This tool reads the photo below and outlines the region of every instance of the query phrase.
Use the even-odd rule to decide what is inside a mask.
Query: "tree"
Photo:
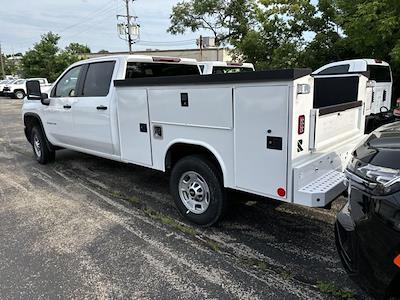
[[[64,50],[74,54],[81,55],[85,54],[89,54],[91,53],[91,49],[86,45],[78,44],[80,43],[70,43]]]
[[[50,32],[41,36],[41,41],[35,44],[32,49],[26,52],[22,60],[22,70],[23,76],[27,78],[32,77],[46,77],[49,81],[53,81],[71,64],[81,59],[80,56],[72,50],[76,49],[78,48],[74,48],[77,44],[68,50],[62,50],[57,46],[60,39],[59,35]]]
[[[255,4],[255,0],[190,0],[180,2],[174,6],[170,17],[171,24],[167,31],[173,34],[182,34],[189,30],[193,32],[200,30],[209,30],[216,39],[218,45],[227,42],[231,39],[240,39],[249,29],[252,11]]]

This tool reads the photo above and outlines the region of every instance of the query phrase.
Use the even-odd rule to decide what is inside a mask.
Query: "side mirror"
[[[43,105],[47,105],[47,107],[50,103],[50,100],[48,96],[48,94],[44,93],[41,92],[41,89],[39,81],[36,80],[26,81],[27,99],[30,100],[40,100]]]
[[[49,97],[47,93],[42,93],[41,96],[41,103],[44,105],[48,106],[50,105],[50,101]]]
[[[42,98],[41,88],[40,85],[39,81],[36,80],[26,81],[27,99],[30,100],[41,100]]]

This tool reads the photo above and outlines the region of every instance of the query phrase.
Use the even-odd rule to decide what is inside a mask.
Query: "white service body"
[[[282,201],[314,207],[324,207],[345,190],[342,171],[355,145],[362,139],[364,131],[365,113],[363,105],[321,113],[320,109],[313,108],[313,92],[314,78],[307,73],[303,77],[288,79],[269,79],[267,73],[261,72],[254,73],[258,80],[223,80],[224,76],[243,75],[209,75],[213,77],[204,76],[204,84],[200,79],[180,84],[180,78],[174,84],[165,79],[156,84],[123,84],[128,62],[147,61],[147,57],[129,56],[117,56],[87,60],[74,65],[69,69],[82,65],[114,61],[115,65],[108,94],[102,97],[51,97],[49,106],[42,105],[40,101],[24,100],[23,117],[36,115],[40,119],[47,137],[52,145],[74,150],[110,159],[139,165],[162,171],[167,171],[167,157],[170,149],[177,144],[195,145],[206,149],[216,158],[223,174],[223,183],[226,188],[244,191]],[[359,78],[358,100],[362,101],[366,96],[368,78],[362,75],[352,74]],[[188,99],[187,105],[183,105],[184,94]],[[300,119],[305,122],[303,127],[299,125]],[[108,109],[102,110],[95,109],[102,106]],[[189,64],[198,62],[182,61]]]

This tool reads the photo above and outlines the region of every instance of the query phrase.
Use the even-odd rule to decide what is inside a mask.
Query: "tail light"
[[[299,135],[304,134],[305,130],[305,115],[300,115],[298,119],[298,133]]]
[[[398,267],[400,268],[400,255],[398,255],[394,260],[394,264]]]
[[[162,57],[161,57],[153,57],[153,61],[156,62],[175,62],[177,63],[181,61],[181,59],[179,58]]]

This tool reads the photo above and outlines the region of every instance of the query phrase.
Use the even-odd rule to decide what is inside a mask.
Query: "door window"
[[[93,63],[89,65],[84,85],[83,92],[83,97],[104,97],[108,95],[110,88],[111,81],[115,64],[115,61],[111,61],[107,62]]]
[[[57,84],[54,96],[57,97],[76,97],[77,95],[77,85],[80,72],[82,68],[82,66],[78,66],[74,68],[73,68],[66,73]]]

